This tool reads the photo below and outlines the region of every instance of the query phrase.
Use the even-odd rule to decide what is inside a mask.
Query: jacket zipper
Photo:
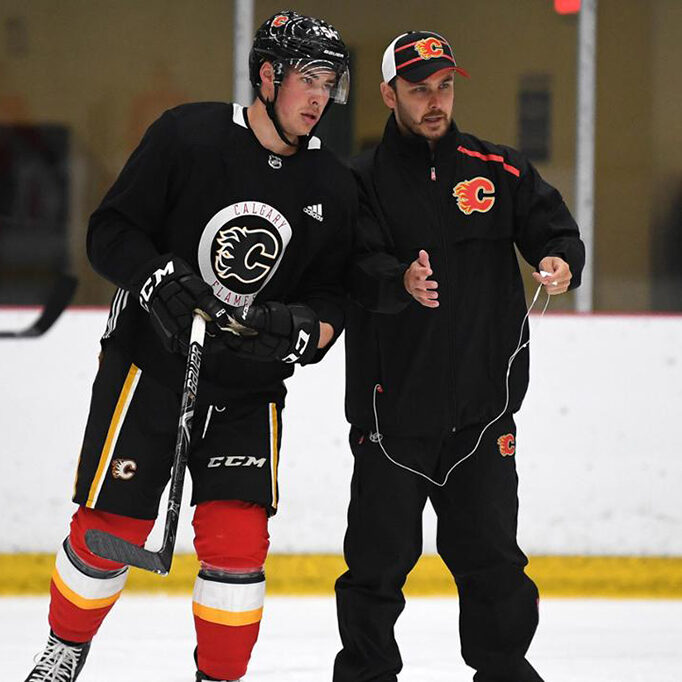
[[[450,371],[452,382],[452,388],[450,404],[451,413],[450,420],[454,430],[454,425],[456,421],[456,377],[454,351],[455,327],[454,311],[453,307],[454,293],[450,285],[448,252],[446,232],[447,226],[440,210],[440,200],[437,185],[431,184],[433,197],[436,213],[437,222],[441,239],[445,266],[444,270],[445,290],[448,296],[448,359],[450,363]],[[432,183],[436,182],[437,178],[435,158],[432,150],[431,153],[430,179]]]

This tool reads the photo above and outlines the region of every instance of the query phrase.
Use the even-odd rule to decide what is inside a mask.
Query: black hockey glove
[[[257,332],[257,336],[247,337],[242,335],[224,334],[223,343],[241,356],[256,360],[271,361],[305,364],[311,362],[316,352],[320,334],[320,326],[318,317],[312,309],[302,304],[293,304],[287,305],[277,302],[267,302],[261,305],[246,306],[236,309],[233,316],[235,321]]]
[[[161,338],[164,346],[170,352],[187,354],[193,313],[195,309],[200,310],[208,320],[207,333],[211,336],[216,336],[217,331],[231,331],[233,336],[237,332],[235,324],[230,315],[234,310],[225,306],[213,294],[212,288],[181,259],[168,255],[157,260],[146,277],[140,277],[139,296],[139,304],[149,313],[152,326]]]

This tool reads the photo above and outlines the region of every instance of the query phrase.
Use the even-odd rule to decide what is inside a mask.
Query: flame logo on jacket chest
[[[495,202],[495,187],[493,183],[489,178],[479,176],[469,180],[465,180],[458,183],[453,189],[453,195],[456,199],[458,207],[465,215],[469,215],[475,211],[483,213],[487,212],[491,209]]]

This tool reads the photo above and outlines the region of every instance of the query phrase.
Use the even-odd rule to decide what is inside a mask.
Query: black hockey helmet
[[[302,70],[333,70],[337,75],[336,83],[330,94],[330,101],[345,104],[348,97],[350,81],[348,51],[337,30],[329,24],[319,19],[303,15],[291,10],[285,10],[274,15],[264,22],[256,32],[249,59],[249,70],[251,84],[258,93],[261,82],[259,70],[264,61],[272,62],[275,73],[276,98],[277,89],[284,77],[286,67],[296,68]]]

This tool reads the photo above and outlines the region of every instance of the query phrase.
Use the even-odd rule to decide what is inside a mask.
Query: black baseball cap
[[[469,77],[468,73],[456,64],[451,46],[443,36],[431,31],[409,31],[398,36],[389,44],[384,53],[382,63],[382,74],[385,82],[389,84],[397,75],[411,82],[419,82],[439,71],[447,69],[453,70],[464,76]]]

